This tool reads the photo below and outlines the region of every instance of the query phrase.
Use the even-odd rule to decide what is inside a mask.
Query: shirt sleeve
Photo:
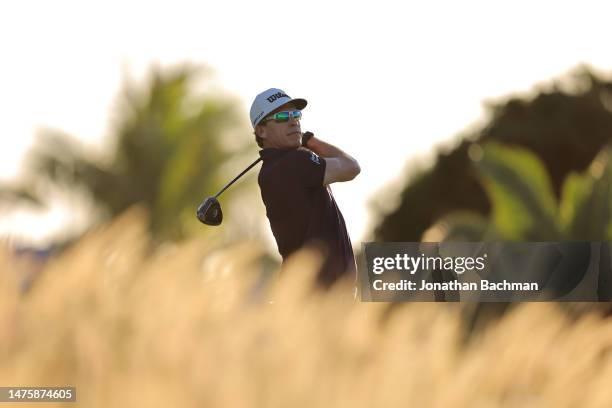
[[[313,152],[301,150],[296,150],[292,159],[292,162],[297,180],[297,182],[306,187],[319,187],[323,185],[326,164],[325,160],[317,155]]]

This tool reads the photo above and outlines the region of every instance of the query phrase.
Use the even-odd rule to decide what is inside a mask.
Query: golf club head
[[[197,209],[197,218],[203,223],[212,226],[219,226],[222,222],[223,216],[220,204],[215,197],[207,197]]]

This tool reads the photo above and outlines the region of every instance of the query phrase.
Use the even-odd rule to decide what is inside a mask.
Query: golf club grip
[[[252,168],[260,161],[263,159],[260,157],[250,165],[237,176],[232,180],[213,197],[217,198],[228,188],[241,177]]]

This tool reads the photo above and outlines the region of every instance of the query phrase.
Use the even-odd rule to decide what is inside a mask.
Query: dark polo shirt
[[[355,261],[350,239],[347,232],[345,222],[329,187],[323,185],[326,163],[324,159],[309,151],[295,149],[285,150],[267,148],[260,151],[263,163],[259,173],[258,181],[272,231],[277,243],[278,249],[284,260],[295,251],[306,245],[313,245],[320,249],[324,257],[324,263],[318,276],[319,283],[328,285],[344,274],[351,274],[351,278],[355,278],[356,270]]]

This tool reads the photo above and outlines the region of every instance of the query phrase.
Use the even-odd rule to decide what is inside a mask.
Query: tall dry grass
[[[311,288],[314,259],[301,253],[267,289],[255,293],[252,288],[259,275],[257,244],[249,243],[231,248],[214,248],[209,242],[195,241],[149,253],[142,215],[134,210],[107,227],[89,235],[63,255],[49,262],[28,292],[21,294],[18,278],[19,264],[5,247],[0,253],[0,386],[77,386],[78,402],[63,406],[102,407],[341,407],[612,407],[612,323],[592,313],[572,321],[553,305],[524,304],[466,342],[458,305],[430,304],[405,304],[388,313],[388,305],[354,303],[348,285],[340,285],[325,294]]]

